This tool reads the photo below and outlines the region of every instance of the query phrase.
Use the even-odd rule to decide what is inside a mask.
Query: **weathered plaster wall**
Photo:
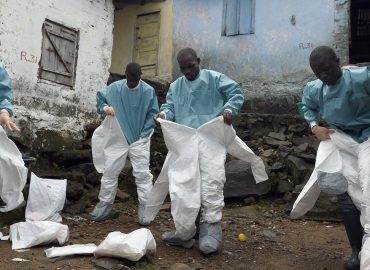
[[[173,0],[167,0],[160,3],[148,3],[144,5],[128,5],[123,9],[115,12],[114,21],[114,32],[113,30],[114,40],[112,54],[112,63],[110,72],[122,74],[126,65],[133,60],[133,56],[135,40],[135,33],[136,19],[138,15],[160,11],[160,28],[159,37],[158,60],[158,78],[168,81],[171,80],[172,74],[172,27],[173,5]]]
[[[341,63],[345,64],[349,63],[349,51],[350,29],[350,21],[349,17],[350,11],[350,0],[334,0],[334,20],[333,39],[334,37],[333,45],[340,59]]]
[[[18,119],[23,130],[23,137],[27,137],[24,143],[29,144],[36,141],[41,148],[48,138],[41,138],[44,131],[51,131],[53,139],[57,140],[56,134],[77,139],[83,137],[83,125],[95,118],[95,92],[102,87],[107,79],[110,62],[112,43],[112,35],[114,8],[111,0],[66,0],[62,1],[52,0],[0,0],[0,16],[1,20],[0,27],[0,61],[4,62],[9,73],[12,78],[15,97],[14,103]],[[41,56],[42,36],[42,25],[46,18],[79,30],[79,45],[75,84],[74,89],[51,82],[39,82],[37,73],[39,67],[38,62]],[[52,148],[57,142],[50,141],[48,145]]]
[[[334,27],[338,20],[343,24],[345,18],[340,18],[340,14],[334,14],[338,4],[346,0],[320,0],[310,1],[282,0],[255,0],[255,34],[226,37],[221,34],[223,0],[206,0],[202,1],[192,0],[174,0],[174,53],[184,47],[190,46],[197,50],[201,59],[203,67],[216,70],[224,73],[242,84],[243,88],[248,90],[248,102],[245,103],[246,109],[258,112],[265,112],[269,113],[278,112],[283,113],[295,111],[295,102],[299,99],[306,81],[313,78],[308,62],[309,55],[313,48],[319,45],[334,45],[334,32],[340,32]],[[174,59],[174,78],[180,75]]]

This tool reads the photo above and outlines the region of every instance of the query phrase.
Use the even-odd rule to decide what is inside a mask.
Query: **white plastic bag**
[[[12,210],[18,207],[24,200],[23,196],[22,191],[26,183],[27,177],[27,169],[24,165],[23,159],[21,154],[14,142],[8,139],[7,135],[1,125],[0,128],[0,195],[2,200],[6,203],[6,207],[0,207],[0,212],[7,212]]]
[[[45,250],[46,257],[49,258],[59,257],[63,256],[78,255],[84,255],[93,254],[97,247],[95,244],[89,243],[91,244],[79,244],[71,245],[60,247],[53,247]]]
[[[28,248],[39,245],[57,242],[61,245],[68,241],[69,237],[69,230],[68,226],[59,223],[48,221],[34,221],[30,222],[22,222],[14,224],[10,226],[10,239],[12,243],[12,250]]]
[[[26,210],[25,216],[27,221],[47,221],[62,222],[62,218],[60,213],[63,209],[66,197],[66,192],[67,180],[43,179],[38,177],[33,173],[32,173],[28,200]]]
[[[156,243],[154,238],[150,230],[145,228],[141,228],[130,233],[129,234],[125,234],[117,231],[109,233],[105,240],[97,247],[94,253],[95,257],[115,257],[124,258],[133,261],[137,261],[141,259],[144,255],[149,254],[155,254],[156,250]]]

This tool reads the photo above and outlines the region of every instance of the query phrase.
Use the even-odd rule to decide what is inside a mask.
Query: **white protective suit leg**
[[[22,191],[26,183],[27,177],[27,169],[24,165],[21,154],[14,142],[9,139],[6,134],[4,129],[0,125],[0,193],[1,199],[5,202],[6,206],[0,208],[0,212],[7,212],[12,210],[16,208],[21,205],[24,201],[24,199]]]
[[[107,116],[101,125],[95,131],[92,138],[92,150],[94,165],[98,172],[103,173],[99,195],[99,202],[91,214],[91,220],[100,221],[109,218],[113,203],[116,195],[118,182],[118,177],[124,166],[129,150],[129,146],[127,142],[116,118],[114,117]]]
[[[151,224],[144,219],[144,215],[145,207],[148,197],[148,196],[152,189],[153,185],[153,176],[150,171],[149,167],[150,163],[150,135],[148,138],[142,139],[130,145],[129,156],[133,169],[133,174],[135,178],[135,182],[137,187],[137,191],[139,203],[138,210],[138,223],[145,226]]]
[[[120,173],[124,167],[126,160],[128,152],[127,142],[125,143],[117,143],[109,147],[106,151],[107,153],[109,150],[109,155],[107,155],[106,164],[101,181],[101,186],[99,194],[99,201],[108,203],[113,204],[116,195],[118,182],[118,177]]]
[[[137,188],[138,197],[139,203],[145,205],[153,185],[153,176],[150,171],[149,167],[150,157],[150,138],[146,138],[145,140],[140,140],[130,145],[129,156],[133,169],[133,176],[135,177],[135,181]]]
[[[362,190],[362,197],[361,214],[363,223],[364,233],[360,258],[360,270],[370,270],[370,240],[369,242],[370,236],[370,138],[365,142],[361,143],[358,148],[358,155],[359,177]]]
[[[358,153],[359,169],[359,176],[361,185],[363,192],[363,202],[361,211],[363,216],[364,224],[364,230],[366,234],[370,235],[370,139],[364,142],[359,145]]]
[[[215,223],[220,221],[222,217],[222,210],[224,206],[224,199],[223,192],[224,184],[226,179],[225,172],[226,148],[225,146],[216,147],[212,149],[210,145],[204,140],[200,139],[199,146],[200,155],[199,156],[199,165],[201,180],[201,205],[203,208],[203,219],[208,223]]]

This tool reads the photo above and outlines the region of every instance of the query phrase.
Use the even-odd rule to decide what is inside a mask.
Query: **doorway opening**
[[[359,63],[370,63],[370,0],[352,0],[350,9],[351,35],[351,40],[349,48],[349,53],[350,63],[356,64]]]

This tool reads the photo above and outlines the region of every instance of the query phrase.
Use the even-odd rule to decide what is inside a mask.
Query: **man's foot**
[[[188,249],[192,247],[194,244],[195,239],[184,240],[180,239],[176,234],[175,232],[166,232],[162,234],[162,239],[166,244],[174,246],[180,246]]]
[[[352,252],[352,254],[350,258],[345,262],[344,267],[345,269],[350,270],[359,270],[360,268],[360,261],[357,252]]]
[[[94,209],[90,214],[90,220],[98,222],[117,218],[119,215],[119,213],[112,210],[112,204],[105,202],[98,202]]]
[[[222,231],[221,224],[222,223],[219,222],[215,223],[204,223],[200,225],[199,240],[199,248],[203,254],[207,255],[218,251],[221,245],[222,241]]]
[[[138,209],[138,223],[143,226],[148,226],[151,222],[145,219],[144,215],[145,209],[145,205],[143,204],[139,204]]]

